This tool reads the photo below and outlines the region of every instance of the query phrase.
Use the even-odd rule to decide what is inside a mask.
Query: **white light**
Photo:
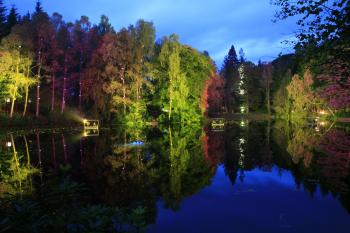
[[[12,145],[12,143],[10,142],[8,142],[6,143],[7,147],[11,147]]]
[[[10,98],[7,98],[6,101],[8,103],[11,101]]]

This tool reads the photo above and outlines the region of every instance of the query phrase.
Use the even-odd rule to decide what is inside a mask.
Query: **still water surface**
[[[142,208],[142,226],[129,231],[162,232],[298,232],[347,232],[350,228],[350,132],[348,127],[333,126],[320,129],[309,127],[289,127],[278,123],[274,124],[265,122],[243,122],[236,124],[232,124],[221,130],[213,130],[208,127],[201,129],[180,127],[176,129],[149,129],[145,132],[134,132],[121,129],[105,129],[87,137],[79,130],[40,130],[28,132],[24,131],[9,133],[4,133],[0,136],[1,146],[1,172],[0,195],[4,197],[8,193],[26,196],[35,195],[52,180],[53,174],[63,170],[75,181],[84,185],[83,198],[90,204],[101,205],[123,209]]]

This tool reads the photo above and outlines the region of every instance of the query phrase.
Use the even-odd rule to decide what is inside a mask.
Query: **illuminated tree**
[[[7,51],[2,52],[2,60],[1,65],[2,73],[2,77],[4,88],[5,93],[10,97],[11,101],[10,117],[12,118],[14,109],[15,102],[17,98],[21,97],[21,93],[25,92],[25,106],[23,114],[25,114],[28,98],[28,90],[31,85],[35,83],[33,79],[30,78],[30,67],[32,63],[30,58],[23,57],[20,52],[21,46],[15,41],[10,40],[6,39],[4,43],[4,47]]]
[[[162,97],[164,98],[163,107],[166,112],[168,112],[168,119],[170,120],[172,115],[173,109],[173,104],[175,97],[177,90],[178,92],[177,85],[177,80],[181,80],[180,61],[180,45],[178,41],[178,35],[172,35],[168,38],[165,38],[159,57],[161,66],[166,70],[167,74],[165,78],[167,78],[163,81],[169,84],[166,96]],[[185,91],[184,95],[189,95]],[[170,101],[168,103],[166,99]]]
[[[207,86],[205,96],[206,94],[207,104],[207,112],[209,116],[214,115],[217,113],[220,113],[223,109],[225,102],[224,104],[225,89],[224,91],[225,85],[225,80],[218,75],[214,74],[216,75],[211,76],[207,81]]]
[[[273,67],[271,63],[267,63],[262,65],[262,72],[263,86],[265,87],[266,101],[266,105],[269,116],[271,113],[271,105],[270,94],[271,86],[273,79],[272,80],[273,71]]]
[[[228,112],[233,112],[233,108],[237,101],[237,99],[236,92],[234,91],[237,87],[239,79],[238,69],[239,61],[237,57],[236,51],[233,45],[232,45],[229,51],[227,56],[225,57],[222,69],[221,68],[221,73],[222,77],[226,80],[225,83],[225,96],[226,108]]]
[[[149,84],[150,78],[150,66],[149,62],[154,52],[155,30],[153,23],[142,20],[138,20],[135,27],[129,27],[129,31],[133,39],[133,45],[132,49],[133,53],[133,63],[128,72],[129,77],[132,81],[131,88],[132,96],[135,102],[135,106],[132,110],[136,111],[135,115],[142,115],[144,118],[146,113],[144,110],[146,109],[146,103],[144,97],[145,92],[153,87]]]
[[[40,104],[41,84],[42,80],[45,75],[46,70],[45,69],[49,55],[51,40],[53,37],[53,28],[50,21],[49,17],[46,12],[43,11],[39,0],[36,5],[36,10],[32,16],[32,20],[30,24],[30,33],[31,31],[30,37],[32,41],[34,57],[36,80],[37,85],[36,92],[36,107],[35,114],[37,118],[40,114]]]
[[[83,85],[83,70],[85,66],[87,57],[89,39],[88,36],[88,32],[89,32],[91,28],[91,24],[89,21],[88,17],[84,16],[82,16],[79,21],[76,21],[75,25],[74,23],[73,34],[74,48],[76,55],[79,59],[78,72],[78,108],[81,112],[82,102],[82,97],[83,93],[82,92],[83,88],[82,83]]]
[[[317,94],[327,103],[327,107],[336,110],[345,109],[349,108],[350,104],[350,96],[349,92],[350,88],[350,76],[347,71],[348,71],[344,66],[335,64],[329,67],[329,65],[325,66],[325,71],[316,78],[322,84],[317,90]]]
[[[306,118],[308,114],[317,111],[317,108],[319,101],[312,89],[312,86],[314,82],[311,72],[307,69],[303,78],[298,75],[294,75],[290,83],[287,87],[288,95],[291,102],[291,116],[293,121],[298,121]]]
[[[69,88],[68,83],[69,79],[68,74],[69,76],[69,72],[74,64],[75,59],[74,61],[72,46],[73,48],[72,41],[72,37],[71,32],[73,27],[74,26],[70,23],[66,24],[62,24],[57,34],[57,41],[59,50],[62,55],[60,56],[59,65],[61,68],[62,75],[61,82],[61,90],[62,94],[61,98],[61,113],[63,113],[65,109],[67,101],[67,95]]]

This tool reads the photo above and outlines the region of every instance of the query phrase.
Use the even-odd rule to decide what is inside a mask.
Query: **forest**
[[[21,122],[63,122],[86,117],[99,119],[106,123],[124,123],[132,127],[143,127],[147,122],[198,123],[204,117],[225,116],[235,114],[263,114],[292,122],[299,122],[308,117],[319,115],[336,118],[349,116],[350,91],[349,64],[349,18],[349,3],[342,1],[334,5],[332,12],[322,4],[292,3],[288,1],[279,0],[272,3],[281,8],[274,20],[283,20],[289,17],[305,15],[296,23],[303,29],[297,35],[298,41],[294,42],[295,54],[280,55],[274,61],[259,61],[257,65],[247,60],[242,49],[237,54],[233,44],[219,70],[206,51],[200,52],[189,46],[180,43],[179,37],[175,34],[157,39],[154,24],[141,19],[134,24],[115,32],[107,16],[102,15],[99,24],[92,24],[87,16],[83,16],[74,22],[65,22],[59,13],[47,14],[38,0],[33,14],[19,15],[14,5],[8,12],[0,0],[0,26],[1,30],[0,65],[0,112],[2,121]]]

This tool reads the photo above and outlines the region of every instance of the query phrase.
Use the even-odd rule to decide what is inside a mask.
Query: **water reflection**
[[[52,180],[52,174],[64,172],[74,180],[84,185],[86,190],[82,195],[88,204],[98,204],[132,210],[140,208],[139,225],[152,225],[150,232],[157,232],[157,227],[167,223],[161,221],[163,214],[169,210],[179,213],[183,212],[185,200],[190,197],[200,200],[205,190],[215,187],[219,179],[229,179],[231,187],[241,187],[241,185],[249,185],[248,189],[236,191],[237,194],[257,192],[260,183],[256,179],[252,184],[252,174],[268,173],[277,180],[278,174],[288,172],[298,192],[307,192],[313,197],[319,190],[325,198],[330,192],[339,201],[346,210],[350,212],[350,173],[350,136],[347,128],[325,126],[321,128],[309,127],[295,127],[278,122],[251,122],[243,119],[218,130],[210,127],[189,127],[179,126],[175,128],[166,127],[150,128],[145,130],[115,129],[93,132],[82,132],[78,130],[65,130],[22,132],[14,134],[3,134],[0,138],[1,146],[1,195],[8,193],[20,195],[41,192]],[[226,177],[220,177],[221,170]],[[258,196],[251,196],[252,201]],[[257,217],[252,213],[252,218]]]
[[[8,134],[5,140],[7,148],[2,148],[0,151],[1,155],[0,162],[1,162],[0,171],[1,178],[0,183],[0,196],[4,196],[5,194],[16,195],[21,195],[24,193],[33,193],[32,176],[40,171],[31,165],[30,153],[28,148],[28,144],[26,136],[24,136],[15,141],[13,134]],[[18,151],[16,146],[16,142],[22,139],[25,147],[25,151]]]

